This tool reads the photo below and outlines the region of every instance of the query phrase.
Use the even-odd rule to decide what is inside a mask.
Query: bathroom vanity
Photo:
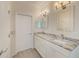
[[[61,39],[56,38],[55,35],[51,35],[44,33],[38,33],[34,34],[34,41],[35,45],[34,43],[35,48],[39,53],[42,57],[47,58],[63,58],[69,56],[72,51],[77,47],[78,43],[77,43],[74,41],[69,40]],[[78,41],[77,40],[77,42],[78,42]]]
[[[79,25],[78,19],[79,19],[78,15],[79,13],[78,14],[79,7],[78,9],[79,6],[74,4],[71,5],[67,7],[67,8],[63,10],[62,9],[58,10],[60,9],[55,10],[55,11],[52,15],[52,11],[54,10],[51,9],[49,14],[48,19],[46,19],[48,23],[47,24],[47,28],[43,27],[41,28],[44,32],[48,32],[46,33],[35,33],[34,36],[34,41],[35,45],[34,45],[36,50],[39,52],[42,57],[49,58],[65,58],[70,56],[73,51],[74,51],[77,46],[79,46],[79,39],[73,39],[71,38],[76,36],[76,35],[79,37],[78,33],[77,35],[76,33],[76,32],[79,33],[78,26],[76,25]],[[49,34],[50,33],[55,33],[56,30],[56,33],[59,33],[61,37],[57,36],[59,35]],[[69,36],[64,38],[61,36],[61,35],[62,34],[64,34],[65,36]],[[39,30],[38,32],[40,32]]]

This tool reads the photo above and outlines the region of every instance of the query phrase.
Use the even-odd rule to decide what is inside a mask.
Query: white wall
[[[11,6],[10,15],[10,35],[11,33],[10,38],[10,46],[11,52],[10,50],[10,55],[13,56],[15,55],[15,10],[13,2],[11,2]]]
[[[7,47],[7,51],[0,56],[1,57],[10,57],[10,38],[8,36],[10,32],[10,13],[9,15],[8,10],[10,10],[10,2],[0,2],[0,51],[3,50],[5,50]]]
[[[27,15],[32,15],[30,16],[34,15],[36,10],[35,9],[35,4],[32,2],[27,2],[19,1],[17,2],[18,1],[14,2],[13,3],[15,10],[16,13],[19,13]]]

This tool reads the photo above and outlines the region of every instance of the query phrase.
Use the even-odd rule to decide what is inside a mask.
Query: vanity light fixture
[[[60,9],[66,9],[67,5],[71,4],[71,1],[58,1],[60,2],[56,2],[55,5],[56,9],[62,8]]]
[[[41,10],[40,16],[41,14],[44,18],[45,17],[48,15],[49,11],[48,9],[44,10]]]

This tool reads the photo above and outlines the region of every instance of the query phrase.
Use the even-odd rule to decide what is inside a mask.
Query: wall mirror
[[[65,9],[58,10],[56,14],[57,14],[57,30],[61,31],[70,32],[74,30],[73,27],[74,29],[74,6],[69,6]]]
[[[44,16],[46,17],[40,17],[36,22],[36,28],[42,29],[46,29],[47,27],[48,22],[47,24],[48,20],[47,22],[48,19],[48,16]]]

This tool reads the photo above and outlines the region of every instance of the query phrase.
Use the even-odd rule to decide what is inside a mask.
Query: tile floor
[[[20,52],[19,52],[14,56],[12,57],[15,58],[41,58],[40,54],[34,49],[31,48]]]

